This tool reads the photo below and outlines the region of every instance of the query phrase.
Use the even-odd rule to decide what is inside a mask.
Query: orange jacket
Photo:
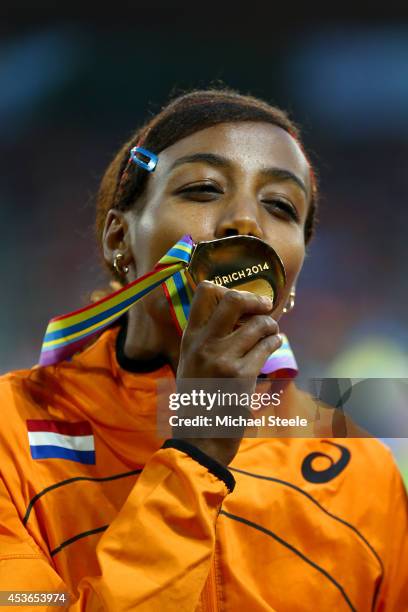
[[[125,371],[117,363],[115,345],[118,328],[106,330],[97,342],[69,362],[8,374],[0,379],[0,401],[2,412],[0,471],[0,590],[70,592],[72,596],[71,610],[152,611],[308,611],[313,610],[408,611],[408,513],[406,493],[389,449],[374,439],[284,439],[244,439],[229,471],[187,444],[158,440],[155,431],[155,378],[172,375],[168,365],[146,375]],[[65,436],[68,445],[76,446],[72,430],[79,431],[82,450],[72,450],[73,457],[55,456],[54,434]],[[310,453],[326,453],[320,466],[310,461]],[[327,454],[341,470],[334,471],[328,464]],[[315,469],[324,470],[325,478],[316,478]]]

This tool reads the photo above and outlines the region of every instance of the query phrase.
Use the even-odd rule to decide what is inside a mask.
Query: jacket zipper
[[[203,608],[204,612],[218,612],[217,597],[216,583],[215,568],[215,556],[211,563],[211,568],[204,587],[203,594]]]

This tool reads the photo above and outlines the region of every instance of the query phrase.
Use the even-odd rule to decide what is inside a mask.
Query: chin
[[[176,330],[170,311],[169,305],[163,290],[161,286],[159,286],[149,294],[142,299],[143,306],[146,313],[155,323],[160,325],[161,328],[165,327],[166,331],[170,325]]]

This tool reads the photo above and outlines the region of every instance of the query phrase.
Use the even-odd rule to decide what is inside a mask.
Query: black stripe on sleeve
[[[74,536],[63,542],[57,547],[50,552],[52,557],[59,553],[62,549],[78,540],[91,535],[105,531],[110,525],[105,525],[95,529],[80,533]]]
[[[356,608],[352,604],[343,587],[323,568],[304,555],[303,553],[281,538],[276,534],[268,529],[244,518],[230,513],[221,509],[220,514],[260,531],[265,534],[271,537],[290,550],[296,555],[323,575],[339,590],[350,610],[356,612]]]
[[[235,485],[235,481],[234,477],[228,469],[220,463],[202,451],[197,447],[183,440],[176,439],[172,438],[165,441],[162,447],[163,449],[168,448],[173,448],[187,454],[188,455],[199,463],[215,476],[224,482],[230,493],[234,490]]]
[[[23,524],[26,525],[33,507],[38,500],[44,495],[49,492],[60,487],[71,484],[71,483],[81,481],[100,482],[104,482],[114,480],[139,474],[143,468],[138,469],[127,472],[105,477],[85,477],[81,476],[75,477],[61,481],[50,486],[45,488],[34,496],[30,501],[27,508],[25,515],[23,519]]]

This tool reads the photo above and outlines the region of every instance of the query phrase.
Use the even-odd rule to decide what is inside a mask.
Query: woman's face
[[[273,313],[275,319],[279,318],[302,265],[305,253],[304,228],[310,201],[311,186],[308,162],[295,140],[284,130],[271,124],[256,122],[222,123],[197,132],[177,142],[160,153],[156,170],[149,176],[141,204],[141,213],[134,210],[124,213],[128,227],[127,242],[130,248],[130,280],[150,271],[164,253],[185,234],[190,234],[195,242],[206,241],[233,235],[251,235],[262,239],[274,248],[280,256],[286,269],[287,283],[280,302]],[[153,308],[160,308],[161,298]]]

